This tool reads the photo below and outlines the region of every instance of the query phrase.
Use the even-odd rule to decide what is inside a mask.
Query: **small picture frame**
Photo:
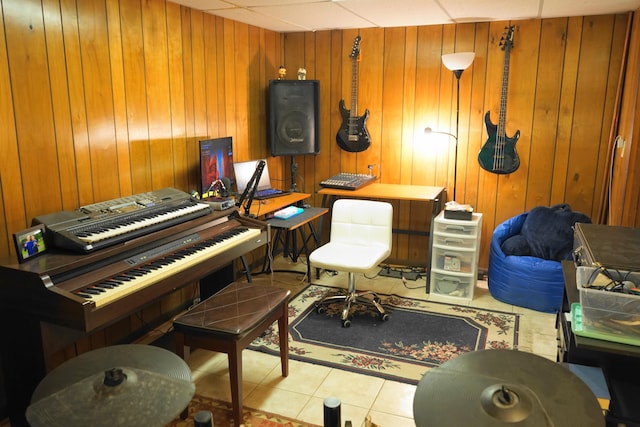
[[[41,224],[13,234],[18,261],[19,263],[23,263],[46,252],[47,248],[45,242],[45,226]]]

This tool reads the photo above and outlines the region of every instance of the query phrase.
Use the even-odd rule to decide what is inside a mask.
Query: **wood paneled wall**
[[[29,225],[34,216],[170,186],[187,191],[197,188],[199,173],[197,142],[201,138],[231,135],[234,139],[234,158],[241,160],[267,156],[265,98],[269,77],[274,75],[281,61],[281,36],[276,33],[202,13],[161,0],[124,1],[110,0],[2,0],[0,67],[0,147],[4,159],[0,165],[3,219],[0,223],[0,256],[13,254],[11,234]]]
[[[486,267],[492,228],[505,219],[533,207],[568,202],[574,209],[596,216],[603,179],[609,172],[605,163],[624,51],[628,14],[469,24],[280,34],[198,12],[163,0],[1,0],[3,29],[0,33],[0,150],[5,158],[0,165],[0,256],[13,256],[11,233],[26,227],[34,216],[168,186],[189,190],[197,188],[197,142],[199,138],[232,135],[236,161],[269,156],[266,106],[268,81],[276,77],[279,65],[285,64],[292,79],[299,66],[307,68],[307,78],[321,80],[321,151],[317,156],[298,156],[301,189],[314,194],[314,204],[319,205],[318,182],[339,171],[366,172],[370,163],[382,182],[447,186],[452,191],[454,144],[444,140],[427,142],[422,131],[427,126],[450,133],[455,127],[455,77],[441,65],[441,54],[474,50],[477,58],[460,79],[460,125],[457,201],[471,204],[484,215],[481,267]],[[498,176],[481,170],[475,157],[487,138],[482,118],[487,110],[497,122],[503,61],[499,41],[505,25],[517,25],[509,78],[507,133],[522,132],[517,148],[522,164],[514,174]],[[348,56],[357,33],[362,34],[358,110],[371,110],[367,126],[374,142],[368,150],[357,154],[340,151],[334,139],[341,120],[337,106],[341,97],[350,102],[351,64]],[[397,255],[425,265],[427,248],[423,237],[401,235],[395,242]],[[426,207],[418,203],[397,203],[398,226],[427,227]],[[288,178],[289,158],[268,158],[276,179]]]
[[[563,203],[596,218],[604,179],[609,172],[605,165],[625,42],[628,15],[599,16],[435,26],[353,30],[292,34],[285,34],[284,62],[288,69],[307,68],[307,77],[321,80],[322,146],[318,157],[305,157],[303,174],[307,192],[316,191],[320,180],[339,171],[366,173],[368,164],[374,164],[382,182],[447,186],[452,195],[454,140],[428,141],[422,131],[427,125],[438,131],[455,133],[456,101],[455,76],[441,64],[441,54],[472,50],[477,54],[471,68],[462,74],[460,82],[460,112],[459,153],[456,190],[458,202],[468,203],[484,214],[480,267],[488,266],[488,249],[493,229],[502,221],[536,206]],[[492,122],[497,124],[504,59],[504,54],[499,45],[505,26],[516,25],[514,46],[511,52],[506,127],[509,137],[519,130],[521,135],[516,147],[522,165],[510,175],[492,175],[479,167],[476,155],[488,138],[482,117],[490,110]],[[333,140],[341,121],[337,106],[341,97],[350,102],[351,68],[348,56],[357,33],[362,36],[358,105],[359,115],[367,108],[371,113],[367,125],[373,141],[369,149],[358,154],[341,151]],[[425,259],[424,246],[416,237],[400,236],[395,242],[402,254],[413,259]],[[409,203],[396,203],[399,221],[418,222],[425,207]]]

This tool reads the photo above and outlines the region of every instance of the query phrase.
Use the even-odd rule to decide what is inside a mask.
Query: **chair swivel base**
[[[343,301],[344,305],[341,314],[342,327],[347,327],[351,326],[351,321],[349,318],[352,304],[363,304],[373,306],[378,312],[381,320],[385,321],[389,320],[389,315],[381,304],[381,300],[375,292],[369,291],[357,292],[355,288],[355,277],[354,273],[349,272],[349,287],[346,294],[340,295],[334,295],[326,297],[315,303],[315,308],[318,314],[325,312],[327,305]]]

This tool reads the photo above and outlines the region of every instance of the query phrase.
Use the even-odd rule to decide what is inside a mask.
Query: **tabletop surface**
[[[396,184],[371,183],[356,190],[347,190],[331,188],[323,188],[317,193],[323,195],[330,195],[360,197],[366,197],[387,199],[400,200],[430,201],[438,199],[444,190],[445,187]]]
[[[254,199],[249,212],[257,218],[276,211],[310,197],[310,194],[297,192],[291,192],[280,196],[259,200]],[[244,207],[239,208],[241,214],[244,214]]]
[[[303,212],[287,219],[271,218],[265,221],[267,223],[271,225],[271,227],[287,229],[294,229],[327,213],[329,208],[322,208],[310,207],[308,208],[304,208]]]

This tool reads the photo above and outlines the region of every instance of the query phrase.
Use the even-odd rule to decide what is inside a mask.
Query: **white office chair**
[[[388,320],[388,315],[380,303],[380,298],[373,291],[357,292],[355,284],[355,274],[369,272],[388,257],[391,253],[392,241],[392,223],[393,209],[390,203],[375,201],[355,199],[339,199],[333,205],[330,235],[330,241],[312,252],[309,257],[309,261],[314,268],[348,272],[348,287],[346,295],[337,295],[326,297],[316,303],[316,309],[320,313],[326,309],[326,305],[340,301],[344,301],[344,306],[341,317],[343,327],[349,327],[351,323],[349,316],[352,303],[364,303],[374,306],[379,313],[382,320]]]

